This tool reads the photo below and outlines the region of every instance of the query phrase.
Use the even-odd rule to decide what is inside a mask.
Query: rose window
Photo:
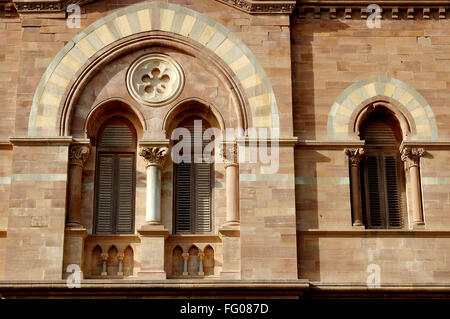
[[[173,59],[166,55],[160,54],[151,54],[142,57],[133,63],[128,72],[127,77],[127,84],[130,94],[139,102],[146,105],[157,106],[166,104],[174,100],[181,92],[184,82],[184,75],[181,68]]]

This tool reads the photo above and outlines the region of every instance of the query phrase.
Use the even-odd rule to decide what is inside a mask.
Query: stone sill
[[[297,230],[297,233],[304,234],[310,234],[333,235],[382,235],[386,236],[397,235],[420,236],[426,237],[429,236],[450,236],[450,231],[442,230],[437,230],[415,229],[414,230],[408,229],[382,229],[384,230],[376,229],[313,229],[304,229],[302,230]]]
[[[179,279],[155,280],[147,280],[125,279],[85,279],[81,281],[81,288],[86,289],[178,289],[208,289],[231,289],[235,290],[242,289],[268,289],[272,290],[295,289],[309,289],[309,282],[308,280],[264,281],[249,281],[239,280],[235,281],[221,280],[217,280]],[[28,280],[0,280],[0,291],[4,290],[25,289],[68,289],[66,280],[38,280],[34,281]]]

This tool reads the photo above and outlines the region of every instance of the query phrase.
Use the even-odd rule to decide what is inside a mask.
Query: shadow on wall
[[[313,42],[333,40],[329,37],[324,36],[317,40],[317,34],[321,30],[319,26],[324,19],[314,19],[310,16],[301,19],[297,8],[292,15],[291,32],[292,76],[293,117],[294,135],[300,140],[317,140],[316,129],[324,130],[326,137],[326,127],[328,111],[320,109],[320,101],[328,96],[316,96],[315,79],[314,58],[316,54],[323,55],[328,53],[330,46],[314,47]],[[320,259],[318,238],[303,238],[299,231],[303,229],[318,229],[320,218],[318,208],[317,169],[318,163],[329,162],[329,158],[314,150],[297,147],[295,151],[296,203],[297,237],[297,247],[298,277],[313,280],[320,280]],[[326,32],[342,30],[349,27],[345,24],[336,19],[329,21],[329,27]],[[346,82],[338,83],[330,82],[325,85],[342,86],[339,90],[343,90],[350,84]],[[330,97],[329,108],[337,96]],[[316,127],[318,121],[325,124],[321,127]],[[315,66],[320,68],[320,63]],[[327,92],[332,95],[335,92]]]

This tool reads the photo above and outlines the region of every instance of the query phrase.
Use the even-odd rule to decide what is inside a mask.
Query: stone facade
[[[446,1],[418,2],[409,6],[393,0],[381,7],[380,28],[368,27],[370,1],[326,3],[283,1],[176,0],[164,1],[81,1],[79,20],[66,11],[66,1],[0,1],[0,99],[2,103],[0,125],[0,295],[12,296],[11,281],[26,293],[33,287],[44,296],[54,289],[64,294],[68,265],[78,265],[83,272],[83,286],[101,296],[99,288],[125,283],[121,288],[111,288],[111,294],[145,284],[154,295],[199,294],[210,291],[229,296],[268,295],[295,296],[318,293],[340,294],[336,287],[358,294],[366,285],[372,264],[380,268],[380,283],[384,290],[399,294],[406,285],[433,293],[450,291],[450,176],[445,168],[449,165],[450,133],[446,108],[450,100],[450,8]],[[175,165],[170,157],[172,131],[188,116],[198,116],[223,132],[230,127],[248,132],[227,139],[223,144],[234,149],[220,152],[225,161],[213,164],[211,199],[212,231],[202,234],[179,234],[175,228]],[[402,132],[401,150],[404,179],[398,189],[402,194],[402,227],[395,229],[368,229],[359,195],[359,164],[366,144],[359,137],[359,127],[373,108],[386,108],[397,118]],[[101,125],[114,116],[125,118],[136,129],[134,213],[134,233],[115,235],[95,234]],[[279,154],[278,169],[272,173],[264,163],[244,160],[253,155],[251,129],[271,130],[272,134],[261,139]],[[139,86],[149,83],[165,94],[166,83],[174,93],[166,99],[145,97]],[[148,71],[146,79],[138,72],[159,64],[158,75]],[[146,64],[139,64],[143,55],[160,59]],[[201,287],[193,294],[181,284]],[[137,60],[137,73],[128,73]],[[246,286],[247,294],[238,290]],[[69,24],[79,22],[79,28]]]

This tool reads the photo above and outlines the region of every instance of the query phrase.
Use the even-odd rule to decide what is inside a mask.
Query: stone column
[[[161,280],[166,279],[166,273],[164,268],[165,252],[165,240],[168,236],[168,231],[161,222],[161,177],[163,165],[169,151],[168,147],[152,146],[141,147],[140,154],[146,161],[147,184],[146,191],[146,221],[138,230],[141,240],[141,270],[138,274],[139,278],[153,280]]]
[[[102,261],[102,269],[101,276],[105,276],[109,275],[107,273],[107,261],[109,257],[110,256],[106,253],[102,253],[101,255]]]
[[[89,144],[72,144],[69,149],[69,161],[68,184],[68,200],[66,218],[66,222],[64,242],[63,265],[63,279],[69,275],[66,271],[68,265],[73,264],[77,264],[82,270],[84,265],[84,241],[87,235],[87,231],[81,223],[81,204],[82,178],[83,168],[89,156],[91,148]]]
[[[236,142],[231,145],[226,143],[221,147],[221,154],[225,161],[226,191],[226,221],[219,230],[219,233],[222,240],[223,261],[221,275],[221,279],[238,280],[241,278],[241,252],[240,229],[239,200],[239,175],[238,152],[238,146]]]
[[[224,226],[238,226],[240,222],[239,215],[239,174],[238,153],[237,142],[232,145],[225,145],[222,147],[221,154],[225,161],[226,189],[226,221]]]
[[[124,275],[123,270],[124,253],[121,253],[117,255],[118,261],[118,271],[117,275],[119,276],[123,276]]]
[[[422,148],[413,148],[405,147],[402,152],[401,159],[405,162],[406,170],[409,171],[411,187],[412,204],[413,216],[413,221],[414,225],[424,225],[424,221],[422,212],[422,208],[421,193],[419,164],[420,158],[425,154],[425,150]]]
[[[360,162],[364,153],[364,149],[360,148],[356,149],[345,149],[345,154],[349,157],[350,169],[350,177],[351,191],[352,201],[353,215],[352,226],[364,226],[362,216],[361,194],[360,175]]]
[[[157,225],[161,224],[161,173],[163,165],[168,153],[168,147],[145,147],[140,149],[140,155],[145,159],[146,163],[147,184],[146,189],[146,224],[150,224]]]
[[[82,179],[82,174],[84,165],[89,157],[90,151],[90,145],[72,145],[69,150],[69,185],[68,208],[68,214],[66,224],[66,228],[84,228],[81,224],[81,217],[80,213],[81,209],[81,201]]]
[[[189,275],[188,270],[188,260],[190,255],[188,254],[190,253],[184,253],[182,254],[183,260],[183,271],[182,275],[184,276],[188,276]]]

